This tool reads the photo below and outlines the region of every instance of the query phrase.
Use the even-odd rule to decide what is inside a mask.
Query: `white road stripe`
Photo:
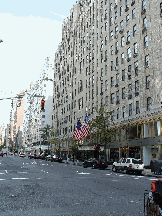
[[[17,172],[20,173],[28,173],[26,172]]]
[[[11,178],[14,180],[19,180],[20,179],[21,180],[30,179],[28,178]]]
[[[0,179],[1,180],[7,180],[5,179]]]
[[[6,174],[4,173],[0,173],[1,174]]]
[[[156,179],[152,178],[154,179],[148,179],[153,181],[155,180],[159,180],[155,178]]]
[[[80,174],[91,174],[89,173],[85,173],[81,172],[83,173],[77,173]]]

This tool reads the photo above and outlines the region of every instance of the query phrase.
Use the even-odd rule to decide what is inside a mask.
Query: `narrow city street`
[[[0,159],[0,182],[1,186],[0,211],[0,215],[8,216],[31,215],[47,215],[93,215],[132,216],[143,215],[144,197],[144,190],[150,190],[151,182],[156,178],[144,176],[130,175],[120,173],[112,173],[111,169],[102,170],[87,168],[86,169],[81,166],[75,166],[70,164],[44,161],[39,159],[37,160],[25,158],[21,158],[18,156],[7,156]]]

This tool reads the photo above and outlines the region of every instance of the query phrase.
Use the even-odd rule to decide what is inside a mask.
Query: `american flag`
[[[89,134],[89,126],[87,124],[89,120],[89,117],[87,115],[86,113],[85,122],[84,120],[82,125],[79,119],[77,123],[76,130],[75,130],[73,135],[79,142],[83,137],[87,137]]]
[[[74,132],[73,136],[79,141],[83,138],[83,134],[81,129],[82,125],[79,119],[77,123],[76,130]]]

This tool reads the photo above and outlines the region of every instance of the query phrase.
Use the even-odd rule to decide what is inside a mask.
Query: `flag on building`
[[[82,125],[79,119],[77,123],[76,130],[74,132],[73,136],[79,141],[83,138],[83,134],[81,129]]]

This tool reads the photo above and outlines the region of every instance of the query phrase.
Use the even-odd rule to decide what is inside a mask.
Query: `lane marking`
[[[125,176],[123,175],[118,175],[121,176]]]
[[[77,173],[80,174],[91,174],[89,173],[85,173],[81,172],[83,173]]]
[[[156,179],[152,178],[154,179],[148,179],[153,181],[155,180],[159,180],[155,178]]]
[[[28,173],[26,172],[17,172],[20,173]]]
[[[28,178],[11,178],[14,180],[19,180],[20,179],[21,180],[30,179]]]
[[[133,178],[136,179],[140,179],[138,178]]]
[[[5,179],[0,179],[1,180],[7,180]]]
[[[112,175],[110,174],[105,174],[108,175]]]
[[[0,173],[1,174],[6,174],[4,173]]]

